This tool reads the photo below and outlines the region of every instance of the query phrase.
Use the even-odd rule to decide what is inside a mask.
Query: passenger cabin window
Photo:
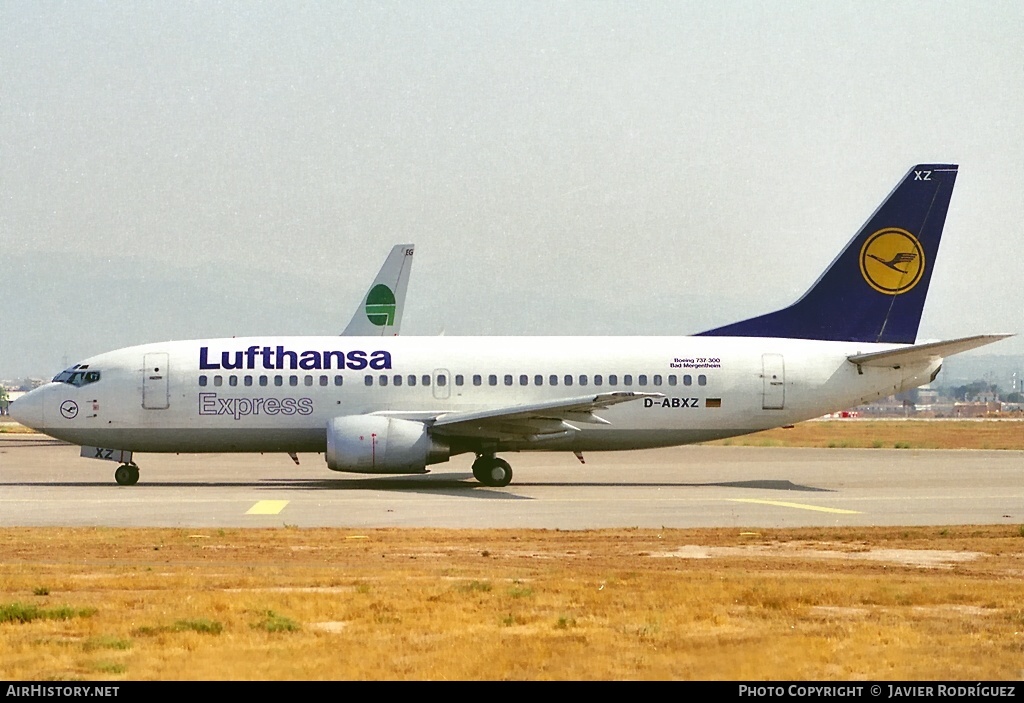
[[[529,379],[527,375],[523,374],[519,376],[519,385],[522,386],[527,386],[528,384]]]
[[[534,385],[537,386],[542,386],[543,384],[543,376],[538,374],[539,375],[535,375],[534,380]]]
[[[497,376],[491,373],[488,377],[488,382],[490,386],[496,386],[497,384]]]
[[[504,385],[507,386],[512,386],[513,384],[513,376],[507,373],[504,377]]]
[[[595,374],[593,381],[594,381],[594,385],[599,386],[603,385],[603,376],[599,374],[597,374],[596,376]]]
[[[232,376],[228,377],[229,385],[233,387],[238,385],[238,379],[236,376],[232,375]]]
[[[557,375],[550,375],[549,378],[549,384],[552,386],[557,386],[558,384],[558,379]]]
[[[627,374],[623,376],[623,385],[627,386],[631,386],[633,381],[633,379],[632,375],[628,374]]]
[[[701,386],[705,386],[707,383],[707,376],[702,374],[698,376],[698,385]]]
[[[265,375],[261,375],[259,378],[258,382],[260,386],[264,387],[268,385],[268,377]]]
[[[579,380],[579,385],[584,386],[588,385],[588,376],[586,375],[580,375]]]
[[[663,379],[661,375],[654,375],[653,378],[653,385],[659,386],[662,385]]]
[[[617,386],[618,384],[618,376],[615,374],[610,374],[608,377],[608,384],[612,386]]]
[[[417,377],[413,374],[409,374],[407,379],[409,387],[410,386],[416,386]]]
[[[372,386],[373,384],[373,379],[372,375],[366,375],[364,378],[364,384],[367,386]]]
[[[464,376],[461,374],[457,374],[454,378],[456,386],[464,386]],[[415,377],[411,375],[410,379],[414,379]],[[414,384],[409,384],[412,385]]]
[[[401,375],[395,375],[393,378],[393,385],[396,386],[402,386],[403,378]]]
[[[567,386],[572,386],[573,384],[573,376],[568,374],[564,376],[564,384]]]
[[[323,387],[325,387],[329,385],[329,381],[328,376],[322,374],[319,378],[319,385]]]
[[[337,386],[342,386],[343,384],[343,376],[341,375],[335,375],[334,378],[334,385]]]
[[[476,386],[480,386],[482,383],[482,376],[476,373],[473,377],[473,385]]]
[[[430,375],[424,373],[421,377],[421,384],[424,386],[430,386],[431,384],[431,379]]]
[[[668,384],[671,386],[676,386],[677,384],[677,376],[673,374],[672,374],[668,376]]]
[[[253,384],[253,377],[250,375],[245,375],[243,381],[245,386],[250,388]]]
[[[208,380],[207,376],[206,375],[203,375],[199,376],[199,387],[203,387],[207,386]]]
[[[437,377],[437,386],[443,387],[447,385],[447,377],[443,374],[439,374]]]
[[[638,377],[638,384],[641,386],[646,386],[648,382],[648,378],[646,374],[640,374]]]
[[[222,376],[218,375],[214,375],[214,386],[219,387],[223,385],[223,380]]]

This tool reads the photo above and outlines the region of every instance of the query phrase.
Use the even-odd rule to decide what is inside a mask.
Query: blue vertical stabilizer
[[[915,341],[957,171],[957,165],[923,164],[913,167],[813,286],[795,304],[781,310],[700,333],[705,336],[776,337],[824,340],[899,343],[911,344]]]

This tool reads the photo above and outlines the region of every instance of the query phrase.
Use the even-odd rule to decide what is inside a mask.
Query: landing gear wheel
[[[492,462],[489,472],[489,480],[488,485],[495,487],[505,487],[512,481],[512,470],[509,463],[499,458],[495,458]]]
[[[479,456],[474,462],[472,466],[472,471],[475,478],[481,483],[486,484],[488,477],[488,470],[490,466],[490,462],[494,460],[494,456]]]
[[[508,485],[512,478],[512,470],[508,462],[493,456],[481,456],[473,463],[472,470],[475,478],[483,484],[492,487],[503,487]]]
[[[123,464],[116,469],[114,475],[116,483],[123,486],[135,485],[138,481],[140,475],[138,466],[134,464]]]

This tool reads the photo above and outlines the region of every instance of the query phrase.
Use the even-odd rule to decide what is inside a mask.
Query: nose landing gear
[[[114,473],[114,478],[118,485],[125,486],[134,485],[138,482],[140,475],[138,466],[134,462],[123,464],[116,469]]]

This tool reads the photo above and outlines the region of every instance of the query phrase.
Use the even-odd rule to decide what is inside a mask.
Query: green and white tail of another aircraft
[[[341,336],[399,336],[401,321],[414,251],[414,244],[400,244],[394,246],[360,304],[348,325]]]

